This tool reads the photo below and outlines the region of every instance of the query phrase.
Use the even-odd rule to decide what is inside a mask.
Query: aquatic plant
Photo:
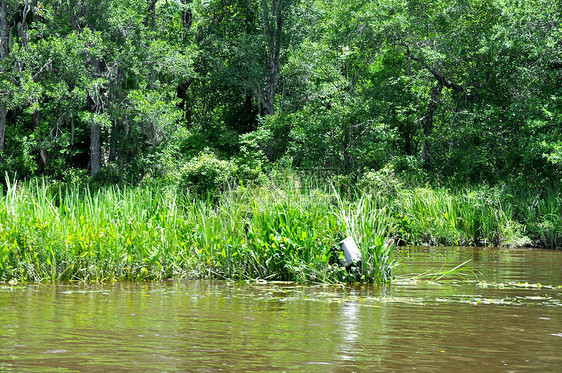
[[[523,246],[531,241],[525,236],[524,226],[516,220],[510,205],[503,202],[500,194],[493,190],[484,188],[478,189],[455,191],[444,189],[415,188],[401,190],[398,197],[394,199],[393,207],[396,212],[396,230],[395,235],[407,244],[452,245],[466,245]]]
[[[397,261],[394,253],[395,247],[384,240],[393,237],[398,243],[440,245],[517,245],[538,242],[550,247],[562,247],[561,197],[559,192],[518,198],[523,202],[514,203],[504,192],[490,188],[454,191],[441,188],[392,189],[392,193],[363,189],[342,195],[337,187],[330,187],[299,177],[294,173],[277,173],[269,181],[253,186],[225,186],[225,190],[211,197],[200,193],[194,194],[162,185],[89,188],[52,183],[40,179],[26,182],[8,181],[0,191],[0,281],[15,279],[30,281],[53,280],[105,281],[115,279],[212,278],[286,280],[305,282],[391,281]],[[333,259],[331,248],[346,236],[352,236],[360,247],[363,259],[357,272],[349,271]],[[527,209],[521,206],[526,200],[530,203]]]
[[[338,220],[344,223],[346,235],[355,238],[361,250],[362,258],[360,272],[361,279],[373,282],[388,282],[392,279],[397,262],[393,254],[396,246],[394,242],[390,243],[384,240],[388,237],[394,220],[389,212],[388,201],[379,194],[365,194],[356,201],[351,202],[343,199],[336,194],[338,203]]]
[[[550,248],[557,248],[562,247],[562,191],[556,186],[552,186],[545,190],[539,192],[526,190],[519,190],[515,193],[520,197],[515,205],[517,212],[527,224],[527,229],[530,235],[538,245]]]
[[[297,182],[289,182],[281,189],[274,182],[254,187],[231,188],[212,198],[179,193],[166,187],[106,187],[95,189],[48,184],[45,180],[24,183],[10,182],[0,198],[0,280],[18,279],[30,281],[53,280],[82,280],[105,281],[115,279],[154,279],[187,277],[286,280],[306,282],[327,282],[356,281],[345,270],[331,261],[331,247],[348,233],[357,233],[363,242],[366,274],[362,280],[389,281],[392,277],[392,252],[382,250],[378,245],[385,231],[384,224],[375,219],[371,206],[365,202],[338,204],[342,200],[335,191],[324,190]],[[356,208],[353,220],[346,219],[338,208]]]
[[[442,268],[438,270],[432,270],[421,273],[412,273],[400,276],[402,279],[406,279],[410,281],[416,281],[421,280],[437,282],[459,280],[463,281],[476,279],[480,273],[477,269],[468,265],[473,259],[469,259],[451,268]]]

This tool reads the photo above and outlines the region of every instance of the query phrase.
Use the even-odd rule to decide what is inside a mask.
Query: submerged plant
[[[462,280],[467,280],[471,277],[477,279],[479,272],[476,268],[466,265],[473,260],[469,259],[462,263],[461,263],[454,267],[449,269],[443,269],[435,271],[431,270],[420,274],[408,274],[401,277],[411,280],[425,280],[437,282],[441,281]]]

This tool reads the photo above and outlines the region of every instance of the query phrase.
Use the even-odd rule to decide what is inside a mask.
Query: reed
[[[534,244],[550,248],[558,248],[562,247],[562,192],[558,186],[553,186],[541,191],[523,190],[517,190],[512,193],[519,197],[514,204],[514,210],[521,220],[526,222],[528,234],[533,240]]]
[[[69,185],[49,184],[44,179],[27,182],[8,181],[0,190],[0,280],[49,281],[81,280],[85,281],[136,280],[174,278],[211,278],[285,280],[305,282],[392,281],[397,260],[394,254],[394,245],[384,241],[387,237],[406,244],[453,245],[495,245],[518,246],[532,242],[553,248],[562,246],[562,197],[556,189],[537,195],[521,191],[519,195],[491,188],[462,189],[398,188],[390,193],[367,189],[341,194],[338,189],[301,178],[294,173],[288,173],[256,186],[233,186],[220,194],[203,198],[162,186],[83,188]],[[347,236],[353,236],[361,249],[363,258],[358,276],[345,270],[334,260],[332,246]]]
[[[493,190],[479,189],[454,191],[442,188],[436,189],[418,188],[409,190],[401,190],[393,205],[396,212],[396,235],[409,244],[449,245],[471,245],[520,246],[530,243],[529,239],[525,235],[525,226],[516,220],[511,206],[503,201],[500,195]]]
[[[437,271],[429,271],[422,273],[413,273],[401,276],[400,279],[405,280],[414,281],[423,280],[435,282],[454,281],[464,281],[478,279],[478,277],[481,273],[476,268],[466,265],[473,260],[469,259],[460,264],[459,264],[452,268],[448,269],[443,268]]]
[[[381,268],[392,265],[392,257],[384,258],[376,243],[384,237],[385,225],[374,217],[385,214],[372,215],[373,202],[344,203],[336,192],[293,180],[280,187],[274,182],[255,187],[236,187],[210,199],[178,193],[163,187],[108,187],[100,189],[79,189],[69,186],[53,186],[41,181],[22,183],[10,182],[0,198],[0,280],[51,281],[77,280],[92,281],[107,281],[115,279],[135,280],[191,277],[210,278],[287,280],[306,282],[339,282],[353,279],[332,260],[332,246],[347,234],[357,233],[364,242],[365,257],[378,260],[367,264],[370,272],[364,280],[389,281],[393,271]],[[351,222],[341,208],[354,209],[354,218]]]

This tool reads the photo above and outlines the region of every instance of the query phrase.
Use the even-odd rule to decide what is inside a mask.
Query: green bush
[[[234,159],[236,167],[235,176],[239,179],[245,181],[255,181],[264,176],[264,169],[268,162],[265,154],[258,144],[267,140],[255,132],[240,136],[241,140],[240,152]]]
[[[236,168],[232,162],[218,159],[216,155],[208,148],[192,159],[183,167],[180,173],[180,188],[189,190],[193,192],[202,194],[217,191],[224,190],[228,182],[232,180]]]
[[[396,195],[401,186],[401,182],[397,177],[393,165],[388,165],[377,171],[370,171],[365,173],[360,180],[360,188],[384,195]]]

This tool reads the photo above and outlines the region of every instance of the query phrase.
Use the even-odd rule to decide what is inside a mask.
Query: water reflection
[[[358,303],[347,302],[342,305],[342,327],[341,331],[343,338],[343,342],[341,346],[341,353],[340,355],[343,360],[354,360],[354,352],[356,349],[356,343],[359,339],[360,321],[359,315],[360,307]]]

